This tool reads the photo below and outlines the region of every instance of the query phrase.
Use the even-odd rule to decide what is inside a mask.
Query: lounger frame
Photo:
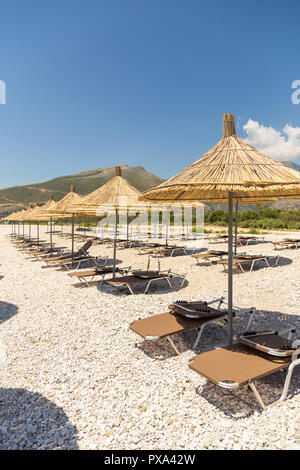
[[[283,401],[287,398],[289,387],[293,372],[296,366],[300,365],[300,340],[295,340],[292,347],[296,349],[292,356],[290,361],[287,360],[286,362],[281,364],[277,369],[272,371],[257,378],[252,378],[248,380],[246,386],[250,388],[254,395],[259,405],[265,410],[269,407]],[[271,375],[279,370],[284,370],[287,369],[287,371],[281,395],[279,399],[267,405],[264,402],[257,388],[256,383],[261,377],[265,377]],[[233,381],[219,381],[216,385],[223,389],[230,391],[234,391],[239,389],[245,386]],[[290,328],[280,332],[279,334],[282,335],[289,333],[289,339],[294,335],[295,329],[294,328]],[[249,348],[254,357],[259,352],[255,352],[253,349]],[[188,362],[191,363],[194,361],[194,357]],[[206,375],[207,380],[211,380],[207,377]],[[217,349],[223,349],[221,348],[214,348]],[[197,371],[200,375],[202,374]]]

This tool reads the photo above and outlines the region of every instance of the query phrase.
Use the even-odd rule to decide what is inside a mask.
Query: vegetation
[[[239,228],[277,230],[300,230],[300,210],[283,210],[270,207],[263,207],[256,210],[248,210],[238,213],[238,224]],[[205,225],[228,226],[228,212],[221,210],[205,211]],[[234,218],[235,220],[235,213]]]

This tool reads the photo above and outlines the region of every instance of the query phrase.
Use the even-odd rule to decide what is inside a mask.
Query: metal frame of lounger
[[[238,255],[237,257],[233,259],[233,266],[234,268],[238,268],[244,273],[245,271],[242,265],[251,263],[250,270],[251,273],[253,269],[255,264],[255,263],[260,261],[264,261],[266,265],[266,267],[270,267],[269,260],[272,257],[268,256],[259,256],[247,259],[240,259],[239,261]],[[220,260],[222,261],[218,261],[218,263],[223,265],[223,272],[227,272],[225,260]],[[277,265],[280,257],[280,255],[276,256],[273,257],[276,259],[275,265]]]
[[[92,256],[90,255],[86,256],[82,255],[81,257],[74,258],[70,258],[66,260],[62,260],[56,264],[51,265],[54,267],[60,267],[63,269],[67,270],[80,269],[81,264],[86,262],[88,261],[92,261],[96,267],[105,267],[108,261],[108,257],[96,256]],[[99,264],[99,263],[104,261],[104,264]]]
[[[221,236],[216,236],[208,237],[208,241],[209,245],[211,243],[218,243],[227,242],[228,240],[228,236],[224,235],[226,236],[219,235]]]
[[[259,240],[264,240],[264,236],[263,238],[253,237],[238,237],[237,239],[237,243],[241,246],[247,246],[252,242],[258,244]],[[244,242],[246,243],[241,243]]]
[[[220,322],[227,323],[227,319],[226,316],[227,312],[225,309],[224,315],[220,315],[213,317],[209,317],[200,319],[202,326],[196,325],[191,322],[188,329],[186,328],[173,332],[165,333],[161,335],[154,335],[156,336],[146,335],[144,336],[140,333],[131,327],[138,321],[148,320],[156,317],[147,317],[144,319],[140,319],[135,321],[131,323],[130,327],[135,333],[141,335],[145,341],[150,341],[154,342],[159,340],[163,338],[166,338],[178,356],[179,352],[171,337],[172,336],[181,332],[191,330],[195,328],[199,330],[195,341],[193,346],[193,350],[196,350],[202,336],[204,330],[207,325]],[[242,313],[250,313],[250,317],[248,321],[247,329],[249,328],[253,320],[256,311],[255,307],[244,309],[237,309],[234,315]],[[221,297],[208,302],[207,301],[207,305],[211,305],[218,302],[216,310],[220,310],[221,305],[226,303],[224,301],[224,297]],[[160,317],[167,314],[174,315],[170,312],[166,312],[165,314],[158,315],[157,316],[157,321],[160,322]],[[193,322],[197,323],[197,320],[193,320]]]
[[[277,361],[274,361],[274,357],[240,344],[237,343],[230,347],[224,348],[216,348],[216,349],[195,357],[189,361],[189,367],[200,375],[204,376],[208,380],[217,385],[221,388],[232,391],[236,390],[246,384],[252,391],[258,403],[265,411],[267,407],[273,406],[283,401],[287,398],[290,383],[294,368],[300,364],[300,340],[295,340],[291,346],[296,349],[290,360],[277,357]],[[235,354],[239,354],[240,350],[244,350],[245,352],[244,356],[248,360],[250,356],[262,359],[266,363],[274,364],[274,367],[264,373],[261,370],[256,377],[253,377],[253,370],[248,380],[244,378],[240,383],[230,380],[218,381],[216,382],[215,378],[209,376],[209,374],[206,369],[204,374],[198,367],[192,367],[192,364],[197,362],[197,357],[212,355],[219,351],[225,351],[229,352],[228,358],[226,358],[228,364],[231,355],[231,362]],[[282,391],[281,397],[277,400],[268,405],[264,403],[261,396],[256,388],[255,381],[261,378],[272,374],[280,370],[284,370],[287,369],[286,376]],[[280,332],[279,335],[283,336],[285,334],[289,332],[289,337],[295,329],[293,327]],[[247,370],[245,365],[244,370]]]
[[[276,250],[278,249],[277,246],[281,247],[279,249],[289,248],[291,247],[295,247],[295,249],[299,249],[300,247],[300,241],[294,240],[296,241],[289,241],[281,240],[283,241],[272,242],[274,246],[274,250]]]
[[[223,259],[223,256],[229,255],[227,254],[229,253],[225,252],[223,254],[219,254],[209,253],[210,252],[206,253],[192,254],[191,257],[193,257],[196,261],[196,265],[200,266],[202,265],[201,262],[206,261],[211,265],[213,265],[213,261],[218,260],[216,261]]]
[[[182,279],[182,284],[181,282],[180,288],[182,288],[184,284],[186,278],[186,274],[182,275],[177,273],[172,272],[169,268],[169,270],[163,271],[159,271],[158,276],[160,277],[155,277],[150,279],[148,278],[138,278],[140,279],[133,283],[136,284],[142,284],[143,282],[147,282],[144,294],[147,294],[150,287],[152,283],[156,281],[165,280],[171,289],[173,290],[173,287],[170,281],[170,278],[173,278],[178,277]],[[110,279],[111,280],[106,280],[107,283],[114,286],[115,287],[126,287],[130,293],[130,294],[134,295],[135,294],[129,282],[124,281],[124,284],[118,286],[113,284],[114,280]],[[133,274],[132,277],[138,277]],[[166,274],[163,276],[164,272]]]
[[[80,282],[88,287],[91,287],[94,277],[100,275],[101,277],[100,281],[98,281],[99,286],[101,286],[102,285],[106,275],[111,274],[112,274],[112,271],[102,273],[100,272],[95,271],[94,274],[86,274],[87,270],[82,272],[78,271],[79,272],[68,273],[69,276],[72,275],[72,277],[77,277]],[[128,274],[129,271],[131,267],[129,266],[130,267],[126,267],[118,269],[118,267],[115,271],[115,274],[119,274],[123,276],[127,274]],[[92,277],[89,281],[85,278],[87,277]]]

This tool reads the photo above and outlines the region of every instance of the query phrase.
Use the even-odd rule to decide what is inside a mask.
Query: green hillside
[[[70,185],[75,185],[76,191],[80,194],[86,194],[90,193],[101,186],[108,181],[115,175],[115,171],[114,167],[107,167],[83,172],[77,174],[60,177],[41,183],[29,185],[6,188],[0,190],[0,213],[8,212],[12,212],[17,204],[27,206],[31,203],[42,202],[46,202],[52,194],[55,200],[61,199],[70,189]],[[122,176],[128,180],[131,184],[141,191],[151,188],[162,182],[162,179],[147,171],[142,166],[130,167],[127,165],[121,165],[122,172]],[[9,205],[12,208],[8,209]]]

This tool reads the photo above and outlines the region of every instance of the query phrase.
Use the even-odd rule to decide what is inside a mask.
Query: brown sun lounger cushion
[[[196,259],[206,259],[218,257],[224,256],[228,254],[228,252],[224,251],[208,251],[204,253],[199,253],[193,254],[190,256]]]
[[[69,277],[90,277],[94,276],[98,274],[101,275],[107,273],[112,273],[113,271],[113,267],[98,267],[100,268],[96,268],[88,270],[84,270],[67,273]],[[118,272],[123,271],[116,267],[114,272]]]
[[[150,280],[148,279],[150,278],[142,278],[136,275],[127,275],[129,276],[125,276],[113,279],[107,279],[106,282],[107,283],[114,286],[124,286],[134,284],[138,284],[143,283]],[[163,274],[158,274],[154,277],[151,277],[151,279],[159,279],[164,278],[167,276]]]
[[[214,350],[195,356],[189,365],[191,369],[216,384],[227,381],[234,382],[241,386],[248,383],[251,380],[255,380],[273,373],[281,369],[289,366],[290,360],[285,358],[281,358],[270,356],[250,348],[242,344],[235,344],[231,346]]]
[[[89,240],[76,252],[73,253],[73,257],[71,253],[67,254],[64,254],[56,256],[45,258],[41,258],[41,261],[49,262],[56,261],[63,261],[69,259],[78,258],[84,256],[87,250],[91,247],[93,243],[92,240]]]
[[[260,256],[250,255],[246,255],[244,256],[240,256],[232,259],[232,263],[235,264],[240,264],[247,263],[253,261],[263,260],[267,259],[267,256]],[[224,265],[228,264],[228,259],[224,259],[226,260],[222,260],[218,261],[218,264],[224,264]]]
[[[161,338],[170,335],[185,331],[198,327],[200,327],[212,318],[190,319],[184,317],[180,315],[169,312],[164,313],[156,315],[142,319],[136,320],[130,325],[130,329],[145,339],[146,338]]]

